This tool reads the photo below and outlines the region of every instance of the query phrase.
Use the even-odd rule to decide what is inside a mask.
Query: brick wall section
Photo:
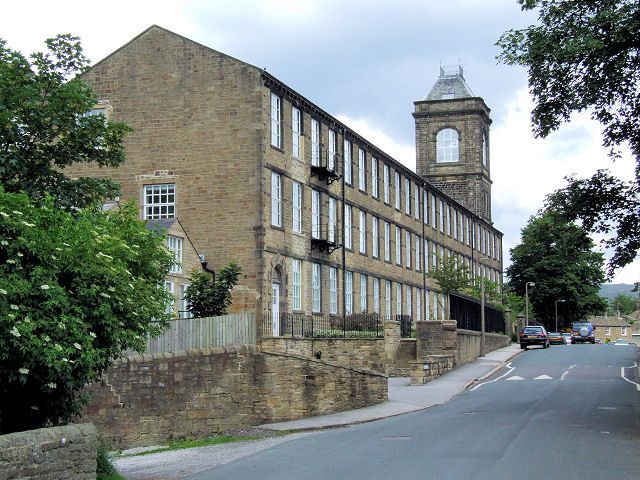
[[[385,339],[375,339],[342,338],[324,339],[288,338],[264,338],[261,345],[263,351],[277,352],[297,355],[308,358],[314,358],[319,351],[321,354],[321,359],[360,369],[366,369],[378,372],[385,373],[386,358],[385,347]]]
[[[129,358],[110,367],[103,381],[90,387],[93,399],[83,420],[93,422],[101,435],[115,447],[123,448],[163,443],[173,438],[196,438],[239,427],[296,419],[367,406],[384,401],[387,397],[387,376],[370,371],[352,368],[326,361],[289,354],[261,352],[255,347],[244,347],[207,350],[184,353],[147,355]]]
[[[480,354],[480,332],[459,329],[457,332],[457,339],[458,347],[456,351],[456,365],[462,365],[474,361]],[[485,348],[487,353],[497,349],[505,347],[510,345],[511,341],[509,336],[499,334],[485,333]]]
[[[90,424],[78,424],[13,433],[0,436],[0,480],[16,479],[43,480],[91,480],[96,478],[96,466],[97,436],[95,427]]]

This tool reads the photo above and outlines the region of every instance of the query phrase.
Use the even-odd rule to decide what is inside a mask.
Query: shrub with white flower
[[[118,211],[102,212],[92,208],[71,213],[55,207],[50,198],[36,206],[25,194],[6,193],[0,188],[0,227],[0,434],[65,423],[81,411],[83,403],[80,393],[86,384],[97,380],[110,363],[126,349],[143,350],[148,336],[158,334],[167,326],[166,306],[170,298],[162,287],[172,261],[162,237],[146,228],[133,205],[125,206]]]

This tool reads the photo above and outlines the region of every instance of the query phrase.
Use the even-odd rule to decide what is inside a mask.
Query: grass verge
[[[102,444],[100,444],[97,451],[96,480],[126,480],[126,478],[120,475],[114,465],[112,464],[110,455],[106,447]]]
[[[140,452],[134,454],[122,455],[125,456],[139,456],[153,454],[162,452],[207,446],[224,444],[234,442],[260,439],[260,437],[254,436],[238,436],[223,435],[197,440],[185,440],[171,441],[168,445],[151,450]]]

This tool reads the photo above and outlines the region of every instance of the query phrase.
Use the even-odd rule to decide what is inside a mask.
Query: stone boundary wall
[[[453,355],[426,355],[423,360],[411,362],[411,385],[422,385],[454,369],[455,367],[455,359]]]
[[[170,439],[201,438],[230,429],[302,418],[358,408],[379,403],[387,399],[387,377],[383,374],[298,355],[264,351],[254,346],[241,346],[194,351],[136,356],[117,362],[109,368],[102,381],[88,388],[93,397],[82,420],[94,423],[100,435],[115,449],[166,443]]]
[[[455,356],[456,360],[456,365],[462,365],[473,361],[480,356],[480,332],[468,330],[460,329],[457,332],[457,348]],[[511,341],[510,337],[505,335],[492,333],[485,333],[485,349],[487,353],[497,349],[505,347],[510,345]]]
[[[320,351],[320,359],[362,369],[367,369],[379,372],[385,373],[385,338],[322,338],[318,339],[302,338],[263,338],[261,345],[263,350],[297,355],[308,358],[316,358]]]
[[[90,424],[75,424],[59,427],[46,428],[0,435],[0,480],[14,479],[43,480],[96,480],[96,460],[98,441],[95,427]]]

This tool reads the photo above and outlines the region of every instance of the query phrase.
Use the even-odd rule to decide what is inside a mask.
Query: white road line
[[[470,391],[473,391],[485,384],[492,383],[510,374],[514,369],[515,371],[515,367],[511,367],[511,363],[507,364],[506,367],[510,369],[509,371],[493,380],[487,382],[481,383],[472,388]]]
[[[635,363],[631,366],[629,367],[621,367],[621,378],[630,383],[636,385],[637,390],[640,391],[640,384],[637,383],[625,377],[624,372],[625,369],[628,368],[633,368],[637,366],[637,363],[633,362]]]
[[[571,365],[568,370],[570,370],[577,366],[578,365]]]
[[[563,373],[560,379],[560,380],[564,380],[566,376],[569,372],[569,370],[567,370],[564,372]]]

